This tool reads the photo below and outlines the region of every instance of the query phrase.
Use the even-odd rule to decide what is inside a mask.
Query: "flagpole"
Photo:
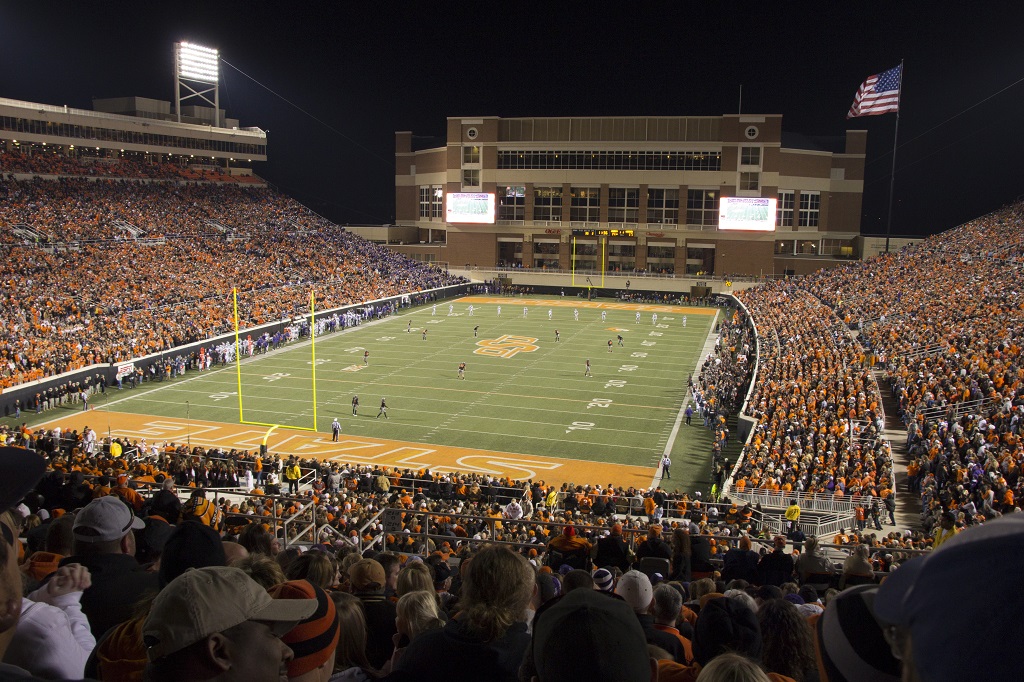
[[[900,68],[900,79],[897,98],[896,119],[892,159],[892,165],[890,179],[890,191],[886,232],[885,253],[889,253],[890,247],[891,227],[894,192],[894,186],[896,162],[896,154],[898,139],[898,126],[901,106],[902,88],[902,77],[904,74],[904,63],[901,59]]]

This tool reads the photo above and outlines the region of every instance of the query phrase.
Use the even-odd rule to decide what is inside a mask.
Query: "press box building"
[[[857,257],[867,131],[850,130],[844,138],[818,140],[782,132],[782,115],[725,115],[709,117],[639,117],[543,118],[449,117],[445,144],[420,147],[411,132],[396,132],[396,226],[404,244],[391,247],[420,259],[463,266],[632,272],[638,270],[680,275],[801,274]],[[721,198],[768,198],[776,201],[774,231],[724,230],[719,220]],[[471,195],[492,195],[494,222],[468,222],[465,215],[452,219],[453,203]]]

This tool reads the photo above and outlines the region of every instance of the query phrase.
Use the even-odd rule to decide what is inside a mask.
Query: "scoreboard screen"
[[[495,224],[495,210],[496,202],[494,193],[448,193],[446,197],[446,222],[451,223]]]
[[[777,200],[773,198],[753,197],[722,197],[720,201],[719,220],[719,229],[724,230],[773,232],[776,228],[776,208]]]

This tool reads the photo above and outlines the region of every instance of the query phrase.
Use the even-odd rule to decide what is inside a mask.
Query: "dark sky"
[[[436,2],[52,2],[37,0],[0,4],[0,96],[91,109],[91,98],[137,95],[169,100],[173,97],[172,43],[183,39],[219,48],[224,59],[282,97],[277,96],[225,65],[220,99],[231,117],[269,131],[269,161],[256,171],[324,215],[342,223],[377,223],[393,221],[393,132],[405,129],[422,136],[443,136],[446,116],[717,115],[736,112],[741,83],[744,113],[782,113],[786,130],[811,135],[840,135],[850,127],[870,130],[863,232],[884,233],[895,115],[844,119],[857,87],[867,77],[905,61],[893,235],[940,232],[1024,195],[1024,183],[1016,172],[1024,141],[1014,123],[1024,106],[1024,83],[982,102],[1024,76],[1021,2],[1000,14],[972,4],[901,2],[847,3],[522,2],[516,3]]]

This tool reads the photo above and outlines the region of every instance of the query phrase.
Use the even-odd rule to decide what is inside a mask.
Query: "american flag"
[[[848,118],[897,112],[899,108],[902,64],[889,70],[869,77],[862,83],[857,92],[853,103],[847,115]]]

